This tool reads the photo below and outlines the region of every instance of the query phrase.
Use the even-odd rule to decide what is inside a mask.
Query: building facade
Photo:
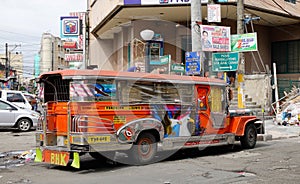
[[[56,37],[49,33],[43,33],[41,40],[41,45],[39,63],[39,70],[35,70],[38,71],[41,75],[41,73],[56,70],[67,67],[68,63],[64,61],[65,54],[65,50],[63,47],[63,42],[60,37]]]
[[[2,58],[0,66],[0,88],[18,89],[18,84],[20,84],[24,81],[23,76],[23,71],[24,73],[23,66],[23,54],[19,52],[8,52],[8,64],[7,68],[9,69],[8,72],[8,76],[6,79],[6,69],[5,64],[6,66],[5,58],[6,60],[6,54],[0,54],[0,58]]]
[[[190,4],[191,0],[170,0],[166,1],[156,0],[116,0],[104,1],[90,0],[89,3],[90,8],[89,15],[90,30],[91,34],[90,39],[90,64],[95,65],[102,69],[121,70],[126,70],[137,62],[144,59],[144,55],[145,41],[140,37],[140,32],[145,29],[152,29],[162,42],[161,55],[171,55],[171,59],[173,63],[180,63],[185,62],[184,55],[185,51],[191,51],[191,9]],[[300,66],[300,58],[297,54],[300,48],[298,44],[300,37],[299,26],[300,28],[300,3],[292,1],[274,0],[257,1],[253,0],[244,0],[245,28],[245,32],[257,32],[258,52],[251,52],[245,53],[245,70],[246,74],[265,73],[272,69],[273,63],[277,63],[277,68],[278,77],[290,79],[299,80]],[[231,28],[231,34],[237,34],[237,24],[237,2],[236,0],[218,1],[214,1],[221,5],[221,22],[212,25],[227,26]],[[202,24],[207,25],[212,23],[207,22],[207,6],[210,2],[202,0]]]

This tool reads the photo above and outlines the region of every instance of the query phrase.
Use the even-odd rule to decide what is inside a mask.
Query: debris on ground
[[[274,123],[279,125],[288,126],[299,126],[300,124],[300,88],[293,87],[293,89],[289,92],[291,93],[285,93],[284,103],[283,101],[281,107],[281,112],[276,114],[275,122]]]
[[[278,125],[289,126],[299,126],[300,122],[300,101],[299,103],[291,104],[285,108],[282,112],[277,114],[276,117],[276,121]]]
[[[6,152],[0,153],[0,169],[6,168],[15,167],[21,166],[28,162],[33,162],[35,158],[36,152],[35,154],[35,150],[30,150],[26,151],[16,151]]]

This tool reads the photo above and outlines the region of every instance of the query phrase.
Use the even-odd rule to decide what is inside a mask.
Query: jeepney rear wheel
[[[249,124],[248,126],[247,124],[245,131],[244,136],[242,136],[240,140],[242,148],[247,149],[251,149],[255,147],[257,139],[257,132],[256,128],[254,124]]]
[[[129,164],[138,165],[143,165],[151,163],[153,160],[157,152],[157,143],[154,135],[148,132],[144,132],[146,133],[142,133],[138,138],[138,139],[133,145],[130,151],[129,158],[132,163]]]

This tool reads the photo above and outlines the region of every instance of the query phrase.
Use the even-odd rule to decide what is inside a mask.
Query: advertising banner
[[[257,51],[257,34],[255,33],[246,33],[248,34],[231,35],[231,50],[235,52],[242,52],[253,51]]]
[[[221,22],[221,5],[219,4],[208,4],[207,7],[207,21],[210,22]]]
[[[185,56],[186,64],[186,74],[189,75],[200,75],[201,68],[200,61],[200,57],[201,53],[199,52],[186,52]]]
[[[200,28],[201,33],[201,37],[202,51],[220,51],[222,52],[231,51],[231,47],[230,43],[231,43],[230,31],[230,27],[219,26],[201,25]]]

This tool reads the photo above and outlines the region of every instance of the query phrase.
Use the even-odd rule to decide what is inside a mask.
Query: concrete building
[[[98,65],[98,68],[104,69],[124,71],[138,63],[145,63],[145,50],[146,42],[141,38],[140,33],[142,30],[151,29],[159,38],[160,47],[153,50],[154,54],[163,55],[171,55],[171,63],[176,64],[185,63],[185,51],[191,51],[191,0],[104,0],[100,1],[94,0],[89,0],[89,18],[90,32],[89,53],[91,65]],[[300,65],[300,3],[293,0],[265,0],[261,1],[253,0],[244,0],[244,10],[245,33],[257,32],[257,38],[258,52],[245,52],[245,74],[245,78],[251,81],[245,85],[249,93],[260,101],[269,101],[262,106],[269,106],[272,96],[270,90],[271,82],[270,75],[273,70],[273,62],[277,65],[278,80],[285,80],[300,81]],[[237,0],[223,0],[221,1],[213,1],[221,5],[221,22],[214,25],[231,27],[231,34],[237,34]],[[212,24],[207,21],[207,5],[212,1],[202,0],[202,25]],[[211,52],[207,56],[207,65],[211,68]],[[261,91],[253,90],[253,85],[256,85],[255,89],[265,89]],[[258,80],[263,80],[263,83],[257,83]],[[266,94],[262,98],[260,94]]]
[[[49,33],[43,33],[41,41],[40,57],[39,70],[40,73],[56,70],[63,68],[64,68],[69,65],[64,60],[65,54],[65,50],[63,47],[63,41],[58,37],[56,37]]]
[[[190,47],[190,4],[191,0],[164,1],[156,0],[136,0],[132,1],[124,0],[102,1],[90,0],[90,30],[92,34],[90,44],[90,56],[91,64],[98,64],[100,68],[124,70],[129,66],[128,63],[131,62],[134,50],[134,41],[135,39],[142,40],[140,36],[140,32],[145,29],[151,29],[156,33],[162,35],[164,42],[164,54],[171,54],[174,62],[181,62],[183,54],[182,51],[189,51]],[[300,3],[289,0],[284,1],[280,0],[267,0],[263,1],[249,0],[245,0],[245,15],[250,16],[261,17],[259,21],[253,21],[254,30],[258,36],[258,44],[259,50],[263,63],[271,68],[273,62],[277,63],[278,69],[279,77],[294,79],[300,79],[296,76],[300,71],[299,56],[291,56],[298,58],[298,62],[292,59],[287,62],[280,58],[287,58],[284,52],[278,52],[279,48],[291,44],[295,45],[300,36],[298,29],[300,20]],[[221,6],[222,22],[217,25],[231,26],[231,34],[236,34],[236,0],[222,1]],[[252,53],[246,53],[246,73],[250,74],[260,72],[265,72],[258,61],[258,67],[255,65]],[[207,16],[207,1],[202,0],[202,10],[203,24],[209,24],[206,20]],[[252,32],[250,23],[247,31]],[[259,60],[257,54],[254,59]]]
[[[24,79],[23,78],[23,71],[24,73],[23,67],[24,69],[23,64],[23,54],[19,53],[11,53],[10,56],[10,67],[12,70],[16,70],[16,74],[17,80],[19,83],[22,83]]]
[[[12,84],[17,82],[18,84],[22,83],[24,79],[23,78],[23,57],[22,53],[16,52],[9,52],[8,55],[8,68],[10,68],[8,75],[8,78],[5,78],[6,73],[5,68],[5,61],[6,55],[4,54],[0,54],[1,62],[0,76],[0,80],[4,82],[9,82],[6,84],[10,85],[10,88],[13,89]],[[2,85],[4,84],[1,84],[2,88],[3,87]],[[15,87],[17,86],[15,83]]]

